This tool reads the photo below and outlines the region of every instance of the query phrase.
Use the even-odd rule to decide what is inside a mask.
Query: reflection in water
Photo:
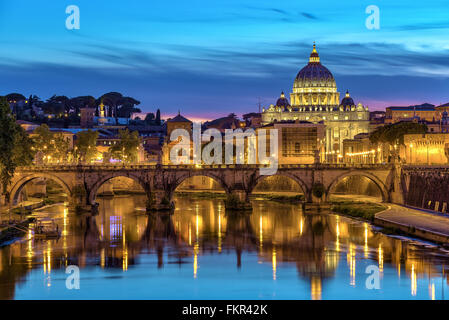
[[[99,199],[99,215],[75,215],[62,205],[53,206],[40,213],[55,218],[62,229],[62,237],[57,240],[36,240],[31,232],[12,245],[0,248],[0,299],[47,298],[71,299],[125,298],[186,299],[202,298],[265,299],[386,299],[397,298],[442,299],[448,283],[443,267],[449,263],[447,253],[434,245],[387,236],[375,231],[369,224],[324,212],[304,212],[294,205],[255,200],[253,214],[244,215],[226,213],[221,200],[194,200],[178,197],[174,214],[160,214],[146,215],[143,210],[145,199],[142,195]],[[81,290],[67,290],[65,286],[65,268],[69,265],[78,265],[81,270]],[[364,272],[369,265],[378,266],[381,283],[381,290],[369,290],[365,286],[368,275]]]

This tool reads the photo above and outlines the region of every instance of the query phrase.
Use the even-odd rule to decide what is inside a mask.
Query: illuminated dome
[[[342,99],[341,104],[343,106],[347,107],[354,106],[355,104],[353,100],[350,96],[349,91],[347,91],[345,97]]]
[[[321,64],[320,59],[318,53],[316,49],[316,45],[314,43],[312,52],[309,59],[309,63],[303,68],[299,72],[296,77],[294,83],[294,88],[334,88],[336,89],[336,83],[334,78],[332,74],[326,67]]]
[[[282,92],[280,98],[277,100],[276,105],[278,107],[283,107],[285,108],[290,106],[290,104],[287,98],[285,98],[285,96],[284,92]]]
[[[293,87],[293,91],[291,95],[291,102],[293,106],[339,106],[339,94],[337,90],[336,82],[331,72],[326,67],[321,64],[315,43],[307,65],[299,71],[294,81]]]

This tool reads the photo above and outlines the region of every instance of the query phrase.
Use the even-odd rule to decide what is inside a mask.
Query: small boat
[[[43,218],[45,219],[39,219],[36,223],[34,227],[34,237],[37,239],[56,239],[60,237],[61,233],[58,226],[53,219],[47,218]]]

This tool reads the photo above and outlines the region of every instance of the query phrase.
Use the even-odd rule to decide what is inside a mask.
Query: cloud
[[[286,42],[275,46],[259,46],[258,50],[243,47],[232,50],[224,48],[174,44],[161,45],[144,49],[137,46],[88,44],[69,51],[60,49],[69,58],[70,54],[87,60],[82,64],[63,63],[25,62],[12,59],[2,60],[0,86],[3,94],[15,91],[28,95],[32,93],[45,98],[57,93],[69,96],[88,95],[99,96],[108,91],[118,91],[142,101],[143,111],[154,111],[158,107],[166,113],[176,113],[179,108],[189,115],[211,118],[231,112],[244,113],[257,110],[259,96],[264,106],[274,102],[281,91],[290,92],[295,75],[306,63],[311,50],[311,43],[297,42]],[[385,101],[406,101],[415,100],[419,103],[426,101],[437,104],[449,101],[448,90],[449,50],[431,50],[413,51],[401,45],[381,43],[318,43],[318,49],[322,62],[334,74],[340,93],[348,88],[357,101],[375,103],[369,107],[381,108],[389,105]]]
[[[301,15],[309,19],[314,20],[318,20],[318,19],[315,15],[305,12],[301,12]]]
[[[443,22],[436,22],[424,23],[412,25],[404,25],[392,28],[391,29],[403,31],[413,31],[422,30],[443,29],[449,29],[449,22],[445,21],[441,21]]]

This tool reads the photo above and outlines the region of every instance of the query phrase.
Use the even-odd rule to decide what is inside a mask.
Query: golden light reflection
[[[68,208],[66,207],[64,207],[63,216],[63,229],[62,236],[67,236],[68,216]]]
[[[33,236],[32,229],[29,229],[28,232],[27,236],[28,240],[27,247],[27,258],[28,268],[32,269],[32,259],[34,255],[33,244]],[[0,265],[0,272],[1,270],[1,263]]]
[[[64,207],[63,216],[63,229],[62,233],[63,241],[63,251],[66,256],[67,254],[67,238],[68,230],[67,232],[68,220],[68,208],[66,207]],[[67,264],[67,259],[66,262]]]
[[[259,247],[260,251],[262,251],[263,245],[263,220],[262,216],[260,216],[259,221]]]
[[[339,221],[339,216],[336,216],[336,251],[339,252],[340,250],[340,243],[339,238],[340,234]]]
[[[303,234],[304,220],[301,214],[300,219],[300,225],[299,223],[300,231],[300,236]]]
[[[276,251],[275,247],[273,247],[272,256],[272,264],[273,276],[273,280],[276,280],[276,272],[277,264],[276,255]]]
[[[356,253],[355,246],[351,243],[350,242],[349,250],[347,254],[347,261],[350,271],[350,284],[351,286],[355,286],[355,281],[356,261]]]
[[[415,268],[414,264],[412,264],[411,275],[411,292],[412,296],[416,296],[417,290],[417,280]]]
[[[104,270],[105,264],[105,248],[102,248],[100,254],[100,264],[101,268],[103,268]]]
[[[433,282],[431,284],[430,282],[428,288],[429,292],[429,297],[431,300],[435,300],[435,285]]]
[[[321,300],[322,294],[322,287],[321,278],[316,276],[315,276],[311,278],[311,299],[314,300]]]
[[[369,251],[368,246],[368,224],[366,223],[364,223],[364,257],[367,258],[368,256]]]
[[[195,243],[194,248],[194,255],[193,270],[195,280],[197,278],[198,262],[198,258],[199,244],[197,243]]]
[[[383,254],[384,254],[382,249],[382,245],[383,244],[379,243],[378,252],[379,269],[379,270],[382,274],[383,273],[384,261]]]
[[[189,221],[188,234],[189,241],[188,239],[189,246],[193,245],[192,244],[192,238],[191,225]]]
[[[51,272],[51,250],[52,250],[51,246],[51,242],[49,241],[47,241],[47,254],[46,252],[47,260],[47,273],[50,274]]]
[[[221,226],[221,215],[219,212],[218,217],[218,252],[221,252],[222,250],[222,243]]]
[[[197,212],[196,217],[196,223],[195,221],[196,225],[196,233],[195,235],[197,240],[199,236],[199,216]]]
[[[127,271],[128,267],[128,251],[126,243],[126,228],[123,228],[123,238],[122,242],[123,252],[123,265],[122,267],[123,271]]]

